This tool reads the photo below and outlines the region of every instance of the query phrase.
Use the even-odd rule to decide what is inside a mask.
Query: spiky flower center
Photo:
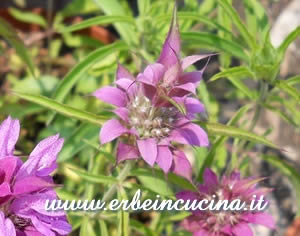
[[[16,215],[13,215],[9,216],[9,217],[17,229],[21,230],[21,231],[25,229],[27,227],[31,225],[32,225],[31,220],[29,219],[23,218]]]
[[[3,212],[5,217],[10,219],[16,228],[22,231],[23,230],[27,227],[32,225],[32,223],[30,219],[25,219],[27,218],[20,217],[10,212],[9,207],[10,207],[10,203],[9,202],[5,204],[4,203],[1,207],[0,205],[0,211],[2,211]]]
[[[219,210],[221,211],[207,211],[203,219],[205,223],[204,224],[203,226],[209,231],[213,233],[220,233],[224,226],[229,225],[233,226],[239,223],[243,212],[235,211],[226,210],[228,211]],[[229,204],[231,199],[227,199],[223,194],[224,186],[220,186],[220,187],[214,194],[209,197],[210,200],[214,200],[216,202],[224,200],[229,200]],[[249,210],[249,202],[244,199],[242,200],[245,200],[246,206]],[[233,189],[228,186],[224,188],[228,190]],[[222,235],[224,234],[220,234],[220,236]]]
[[[175,120],[176,120],[177,112],[176,108],[172,107],[169,108],[165,107],[154,107],[151,102],[146,96],[142,95],[137,95],[131,102],[128,106],[129,114],[129,125],[137,130],[138,134],[139,134],[140,138],[157,138],[159,139],[168,136],[173,128]]]

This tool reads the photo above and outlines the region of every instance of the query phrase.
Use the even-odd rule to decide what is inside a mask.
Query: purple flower
[[[200,127],[192,123],[191,120],[198,113],[205,111],[204,106],[199,100],[190,96],[195,93],[195,89],[201,78],[203,71],[183,73],[183,70],[196,61],[207,56],[193,56],[185,58],[182,61],[178,60],[178,54],[180,50],[180,42],[178,28],[176,20],[176,10],[174,15],[169,33],[165,42],[159,59],[157,63],[147,66],[144,72],[138,75],[136,80],[123,66],[119,65],[117,70],[116,81],[116,87],[108,86],[102,88],[94,92],[93,95],[101,100],[117,107],[114,112],[120,119],[111,119],[104,124],[100,132],[100,141],[102,145],[122,136],[122,141],[118,142],[117,153],[117,163],[130,159],[136,159],[141,157],[151,166],[157,163],[165,173],[171,171],[188,179],[191,179],[191,165],[183,152],[177,149],[173,142],[181,144],[185,144],[199,146],[209,146],[209,141],[206,132]],[[177,108],[184,108],[184,113]]]
[[[193,233],[194,236],[252,236],[253,234],[251,229],[248,224],[260,224],[273,229],[276,227],[272,217],[266,213],[257,211],[202,211],[192,211],[192,215],[185,219],[182,224],[185,229]],[[247,207],[253,199],[253,195],[256,195],[256,200],[270,191],[270,189],[262,188],[257,188],[257,183],[262,180],[253,178],[241,179],[240,173],[236,171],[232,172],[229,177],[225,176],[219,181],[215,173],[211,169],[206,169],[204,173],[204,183],[198,186],[198,192],[186,191],[180,192],[176,195],[177,199],[190,200],[214,199],[215,201],[220,200],[227,200],[230,202],[236,199],[239,199],[244,202],[245,202]]]
[[[45,235],[49,236],[66,235],[71,232],[71,227],[68,223],[64,211],[50,212],[45,211],[45,204],[46,200],[52,200],[57,199],[57,195],[53,189],[54,185],[52,178],[49,174],[56,168],[56,158],[63,145],[63,140],[57,135],[49,137],[41,141],[34,149],[31,153],[27,161],[24,163],[17,157],[13,155],[15,145],[18,139],[20,128],[19,121],[8,117],[0,126],[0,235],[16,236],[41,236]]]
[[[116,87],[107,86],[95,91],[93,95],[100,99],[118,107],[113,111],[120,119],[111,119],[104,124],[100,132],[100,141],[102,145],[122,136],[123,140],[118,143],[117,154],[117,162],[142,157],[152,167],[156,162],[166,174],[170,171],[190,179],[191,175],[191,167],[189,162],[183,152],[179,151],[172,143],[173,142],[198,146],[208,146],[209,143],[207,135],[201,127],[192,123],[189,118],[204,107],[196,99],[188,97],[184,98],[184,104],[188,115],[184,116],[177,108],[168,104],[154,104],[155,98],[147,96],[148,92],[148,88],[139,83],[135,83],[134,77],[123,67],[119,66],[117,73]],[[178,100],[182,99],[179,96]]]

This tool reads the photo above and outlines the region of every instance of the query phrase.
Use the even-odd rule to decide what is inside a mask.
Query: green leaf
[[[228,77],[228,79],[235,87],[241,91],[252,100],[255,100],[257,97],[257,92],[255,90],[251,90],[239,79],[232,77]]]
[[[131,175],[134,176],[143,176],[155,178],[162,180],[160,181],[165,181],[166,179],[173,184],[177,185],[178,186],[183,189],[192,190],[197,190],[194,185],[184,178],[180,176],[178,176],[172,173],[168,173],[167,177],[161,170],[153,169],[151,170],[138,168],[131,171]],[[157,191],[148,186],[145,186],[155,192],[157,192]],[[168,192],[172,190],[164,189],[166,190],[161,190]],[[156,181],[154,180],[153,180],[154,182]]]
[[[297,127],[297,123],[296,123],[283,111],[279,108],[272,106],[268,104],[260,104],[264,107],[273,112],[277,114],[285,121],[289,124],[294,126]]]
[[[195,45],[198,48],[202,46],[203,48],[207,48],[215,50],[219,50],[230,54],[231,55],[241,59],[245,61],[245,62],[249,62],[249,57],[244,51],[243,47],[235,42],[220,38],[220,37],[213,34],[208,33],[192,32],[183,32],[181,35],[183,41],[190,43],[186,46],[191,46]]]
[[[247,22],[247,27],[248,25],[249,30],[252,34],[253,35],[258,34],[258,36],[262,35],[261,39],[264,38],[264,34],[268,31],[269,28],[268,17],[263,6],[260,2],[261,1],[253,0],[244,0],[243,2],[245,6]]]
[[[16,9],[17,8],[10,8],[9,11],[10,14],[18,20],[28,23],[31,23],[39,25],[45,28],[47,27],[47,21],[41,16],[31,12],[28,12]]]
[[[134,25],[134,20],[132,17],[126,16],[99,16],[91,18],[90,18],[81,22],[67,27],[62,29],[60,32],[63,33],[67,33],[83,29],[87,28],[91,26],[98,25],[109,24],[117,22],[124,22],[129,23]]]
[[[66,97],[70,92],[73,87],[82,76],[85,73],[97,62],[98,62],[102,59],[115,52],[126,49],[128,47],[122,42],[117,42],[100,48],[94,51],[87,56],[82,60],[74,67],[72,69],[64,78],[55,91],[53,98],[54,99],[59,102],[63,102]],[[48,124],[54,119],[55,113],[52,113],[49,117],[49,118],[47,122]]]
[[[144,224],[143,224],[140,222],[136,220],[132,219],[130,221],[130,226],[143,235],[148,236],[158,236],[158,233],[156,233],[150,229]]]
[[[109,236],[109,235],[106,223],[104,222],[106,221],[100,220],[99,221],[101,233],[101,236]]]
[[[71,136],[66,140],[63,147],[61,153],[60,151],[58,162],[62,162],[72,158],[75,155],[84,148],[89,145],[83,140],[88,140],[92,141],[97,140],[98,142],[98,137],[99,129],[95,128],[95,126],[93,125],[87,124],[83,123],[85,124],[80,125],[78,129],[75,129]]]
[[[225,125],[219,123],[215,123],[197,122],[198,123],[207,130],[209,134],[214,136],[216,135],[233,137],[243,139],[254,142],[263,144],[272,148],[279,149],[279,147],[270,141],[265,138],[261,136],[242,129],[236,127]]]
[[[275,84],[276,88],[277,87],[281,90],[285,92],[295,99],[298,103],[300,100],[300,92],[295,89],[295,88],[290,85],[285,81],[281,80],[277,80]]]
[[[292,77],[286,80],[286,83],[291,86],[292,85],[299,84],[300,82],[300,76],[295,76],[293,77]]]
[[[233,38],[235,36],[227,29],[213,20],[203,15],[198,14],[194,12],[178,12],[178,16],[179,20],[189,20],[198,21],[203,23],[215,29],[217,29],[225,32],[228,34],[232,35]],[[160,16],[155,19],[155,24],[165,22],[169,22],[172,16],[173,15],[162,15],[164,16]]]
[[[241,20],[236,10],[229,4],[227,0],[218,0],[218,2],[232,19],[233,22],[239,30],[241,34],[245,40],[252,49],[255,49],[256,47],[255,38],[250,34],[245,25]]]
[[[79,176],[84,180],[90,183],[97,184],[113,184],[118,182],[119,181],[115,178],[110,176],[98,175],[90,174],[80,170],[78,169],[70,168],[68,169]]]
[[[231,76],[235,78],[242,78],[249,77],[253,78],[254,76],[254,75],[247,67],[243,66],[236,66],[238,67],[234,67],[222,70],[222,71],[214,75],[209,81],[210,82],[212,82],[221,78],[226,77],[231,77]]]
[[[15,48],[16,52],[18,55],[24,62],[28,67],[30,71],[33,76],[35,75],[34,71],[35,71],[34,65],[30,56],[24,44],[17,34],[14,28],[4,20],[1,17],[0,20],[0,36],[1,36],[5,39]]]
[[[220,136],[222,137],[218,137],[212,146],[208,153],[202,166],[198,174],[198,180],[200,181],[202,180],[202,176],[205,169],[205,168],[210,167],[211,167],[214,161],[218,148],[219,148],[225,143],[228,138],[228,136]],[[250,108],[252,106],[248,105],[245,105],[236,112],[235,114],[227,124],[228,126],[232,126],[236,125],[239,120],[243,117]]]
[[[283,57],[288,47],[293,41],[299,37],[300,33],[300,26],[299,26],[289,34],[281,44],[278,48],[278,53],[280,58],[284,58]]]
[[[60,103],[56,101],[43,96],[33,95],[17,92],[15,92],[16,95],[23,99],[37,104],[49,109],[57,112],[68,117],[74,118],[94,124],[98,126],[102,125],[107,119],[106,117],[103,117],[95,115],[95,114],[80,110]]]
[[[88,216],[85,216],[83,219],[83,221],[80,228],[80,236],[85,236],[87,235],[91,236],[95,236],[97,235],[93,228],[93,220],[92,222]]]
[[[298,216],[300,213],[300,199],[300,174],[298,170],[294,168],[291,164],[287,163],[286,161],[279,158],[275,156],[269,155],[262,155],[261,157],[272,165],[277,168],[285,175],[290,179],[291,179],[296,190],[296,194],[298,195]]]
[[[173,192],[170,187],[166,182],[163,176],[159,176],[157,173],[157,175],[150,171],[146,169],[135,169],[131,171],[130,175],[135,176],[141,181],[144,186],[152,191],[161,195],[162,196],[172,196],[174,195]]]
[[[126,12],[122,4],[119,3],[118,0],[93,0],[99,7],[100,8],[104,11],[106,15],[115,15],[122,16],[126,15]],[[132,42],[136,42],[137,44],[137,38],[135,34],[133,29],[127,25],[123,23],[114,23],[115,26],[117,30],[123,39],[128,43]]]

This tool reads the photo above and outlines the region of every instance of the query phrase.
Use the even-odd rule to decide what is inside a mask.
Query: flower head
[[[198,146],[208,146],[209,142],[206,132],[200,127],[192,123],[191,120],[198,113],[205,111],[204,106],[199,100],[190,96],[194,92],[196,84],[199,82],[202,72],[198,72],[182,73],[183,69],[204,56],[189,57],[181,61],[177,60],[180,49],[179,33],[176,19],[176,10],[174,15],[169,33],[160,56],[157,63],[147,66],[144,72],[139,74],[136,78],[121,65],[118,66],[115,84],[116,86],[106,86],[94,92],[93,95],[103,101],[111,104],[117,107],[114,112],[119,118],[110,120],[104,124],[100,132],[100,140],[101,144],[107,143],[121,136],[122,140],[118,143],[117,154],[117,162],[141,157],[152,167],[156,162],[165,173],[172,172],[190,179],[191,177],[191,166],[184,153],[175,147],[172,142]]]
[[[13,155],[15,145],[18,139],[20,127],[18,120],[14,120],[9,117],[0,125],[0,235],[18,236],[35,235],[40,236],[45,235],[49,236],[66,235],[71,231],[71,227],[68,223],[64,211],[50,212],[45,211],[45,204],[46,200],[53,200],[58,198],[53,189],[54,185],[52,178],[49,174],[56,168],[56,158],[63,145],[63,140],[57,135],[46,138],[39,143],[31,153],[27,161],[24,163],[17,157]]]
[[[273,219],[271,216],[264,212],[244,210],[240,211],[226,211],[222,210],[218,211],[211,211],[207,210],[205,211],[192,211],[192,215],[183,221],[183,225],[185,229],[193,233],[194,236],[252,236],[253,234],[251,229],[247,224],[260,224],[273,229],[275,226]],[[262,179],[249,178],[241,180],[240,173],[236,171],[232,172],[230,176],[225,176],[219,181],[215,173],[209,169],[206,169],[204,173],[204,183],[198,186],[198,192],[186,191],[180,192],[176,195],[177,199],[192,200],[214,199],[215,201],[222,200],[228,200],[228,202],[238,199],[246,203],[247,210],[255,194],[257,200],[271,190],[262,188],[257,188],[257,183]]]

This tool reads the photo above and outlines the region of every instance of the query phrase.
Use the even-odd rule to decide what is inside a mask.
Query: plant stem
[[[255,110],[254,116],[252,120],[248,130],[251,132],[252,132],[256,125],[260,117],[262,109],[262,102],[263,104],[265,100],[268,92],[268,85],[266,82],[262,81],[261,80],[260,85],[259,98],[258,98]],[[246,143],[246,141],[244,140],[242,140],[237,151],[237,153],[242,150]],[[237,165],[239,166],[240,163],[238,161]],[[240,158],[240,162],[241,160],[243,158]]]
[[[123,182],[129,174],[133,166],[133,163],[131,161],[127,161],[127,162],[117,178],[119,182],[111,186],[108,190],[104,195],[102,201],[103,202],[105,202],[111,199],[116,192],[118,187],[119,183]]]

